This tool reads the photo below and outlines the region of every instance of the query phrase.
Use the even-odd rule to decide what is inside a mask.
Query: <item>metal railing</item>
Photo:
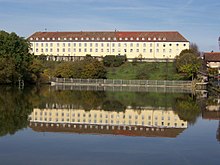
[[[52,85],[66,85],[85,86],[131,86],[154,87],[175,87],[192,88],[192,81],[181,81],[171,80],[173,81],[167,80],[126,80],[108,79],[82,79],[64,78],[51,78],[51,81]]]

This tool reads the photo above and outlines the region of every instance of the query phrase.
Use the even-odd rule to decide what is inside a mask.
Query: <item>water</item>
[[[127,164],[136,164],[140,165],[144,164],[194,164],[211,164],[215,165],[220,163],[220,153],[219,134],[220,130],[219,97],[200,98],[189,94],[173,93],[113,92],[108,92],[56,90],[48,87],[35,88],[31,88],[21,91],[7,87],[0,87],[0,163],[5,165],[12,164],[20,165],[27,164],[83,164],[104,164],[108,165]]]

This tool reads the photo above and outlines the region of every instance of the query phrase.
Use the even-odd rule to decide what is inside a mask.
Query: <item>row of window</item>
[[[129,120],[129,121],[127,124],[124,120],[124,122],[116,121],[111,120],[110,122],[107,120],[98,120],[100,121],[95,120],[91,121],[93,120],[88,120],[88,123],[93,124],[107,124],[111,123],[112,124],[119,124],[117,125],[121,124],[125,125],[126,124],[132,125],[132,124],[136,125],[140,124],[144,125],[148,125],[151,126],[152,124],[152,122],[151,121],[147,122],[142,121],[141,123],[136,122],[138,121],[133,122]],[[79,120],[72,119],[72,121],[70,122],[76,123],[86,123],[86,120],[85,119],[81,121],[82,120],[77,119]],[[66,122],[65,121],[65,119],[64,118],[59,121],[59,120],[57,117],[55,121],[58,122]],[[52,122],[52,118],[46,119],[48,118],[44,118],[44,121],[47,121]],[[160,126],[164,126],[166,124],[163,122],[162,121]],[[154,126],[158,126],[158,122],[154,122]],[[69,122],[71,121],[68,118],[66,121]],[[168,121],[167,126],[170,126],[170,124]],[[174,123],[174,126],[177,126],[177,123]],[[35,118],[35,122],[36,121],[39,119],[37,118]],[[183,123],[180,125],[184,126],[185,124]],[[40,121],[42,121],[42,118],[40,118],[39,117]]]
[[[72,48],[73,52],[94,52],[92,51],[99,52],[106,52],[110,53],[110,49],[97,49],[99,48],[94,49],[90,48],[90,49],[85,48],[83,49],[79,48],[79,49],[74,48],[73,50]],[[144,49],[142,51],[139,49],[118,49],[119,54],[121,52],[126,52],[124,53],[128,52],[131,53],[135,52],[139,53],[140,52],[146,53],[147,51],[148,50]],[[61,49],[57,48],[56,51],[57,52],[71,52],[71,49],[70,48],[66,49],[65,48]],[[51,49],[45,48],[45,51],[42,47],[42,49],[40,49],[43,54],[43,52],[49,53],[47,52],[53,52],[54,49],[50,48]],[[155,51],[156,53],[160,53],[160,49],[156,49]],[[164,49],[163,48],[162,53],[167,53],[166,49]],[[113,54],[114,53],[117,51],[115,49],[111,49]],[[149,49],[149,53],[153,53],[153,49]],[[172,49],[169,49],[168,53],[172,53]],[[38,48],[36,48],[36,52],[39,52],[39,50]],[[179,49],[176,49],[177,54],[179,51]]]
[[[141,117],[142,120],[146,119],[145,118],[149,120],[151,120],[152,118],[151,116],[147,116],[143,115],[142,116],[134,115],[128,115],[128,119],[132,119],[134,116],[134,120],[135,118],[136,120]],[[108,117],[112,118],[117,117],[115,118],[120,118],[120,116],[118,115],[113,115],[115,114],[107,115],[109,114],[104,115],[100,114],[100,118],[104,117],[105,118],[110,118]],[[72,117],[84,117],[85,119],[86,115],[86,114],[81,115],[80,113],[76,114],[74,113],[73,112]],[[90,115],[92,114],[88,114],[89,119],[90,118],[93,116],[95,118],[99,117],[96,115],[98,114]],[[65,115],[64,113],[59,114],[59,113],[54,114],[57,116],[61,115],[63,118]],[[66,117],[69,117],[70,115],[71,114],[67,113],[66,112]],[[158,117],[156,116],[154,116],[154,119],[157,120],[158,120]],[[163,116],[162,115],[161,120],[163,120],[166,118]],[[52,115],[51,111],[50,113],[48,113],[49,116],[53,116]],[[40,116],[41,116],[44,114],[41,112],[40,111]],[[167,118],[169,120],[171,119],[169,115]],[[47,112],[44,113],[45,117],[46,115],[47,117]],[[36,117],[38,113],[36,111],[35,113]],[[174,120],[177,121],[177,117],[175,117]],[[127,116],[123,115],[123,119],[124,118]]]
[[[82,47],[84,44],[84,47],[89,47],[87,46],[93,47],[94,44],[95,46],[96,47],[100,47],[98,46],[104,47],[106,45],[108,47],[110,47],[110,43],[105,43],[107,44],[101,43],[83,43],[85,44],[79,43],[73,43],[73,47]],[[133,44],[135,43],[129,43],[131,44],[125,43],[119,43],[115,44],[117,43],[112,43],[111,46],[113,47],[117,46],[119,47],[123,46],[126,47],[130,45],[130,47],[133,47],[135,44],[137,48],[138,47],[142,45],[139,43]],[[50,47],[48,46],[53,47],[54,45],[54,43],[36,43],[36,47],[40,46],[41,44],[41,47]],[[56,46],[59,47],[62,45],[64,47],[69,46],[67,47],[71,47],[71,43],[56,43]],[[147,46],[147,43],[143,43],[142,46],[145,47]],[[152,47],[153,47],[153,43],[150,43],[149,46]],[[161,45],[158,43],[157,42],[156,47],[158,47]],[[163,44],[163,47],[166,47],[166,44]],[[177,42],[176,46],[178,47],[179,45]],[[184,48],[186,45],[187,44],[183,44]],[[170,46],[172,46],[171,42],[169,45]],[[33,44],[32,42],[32,46],[33,48]]]
[[[51,40],[83,40],[81,41],[86,40],[103,40],[103,41],[107,40],[111,41],[109,40],[115,40],[113,41],[120,40],[124,40],[128,41],[129,40],[133,41],[134,40],[139,40],[137,41],[142,40],[142,41],[146,40],[150,41],[152,40],[156,41],[156,40],[160,41],[164,40],[162,41],[166,41],[166,38],[164,37],[161,38],[161,37],[156,38],[156,37],[151,38],[151,37],[146,38],[142,37],[143,38],[135,37],[137,38],[132,37],[128,38],[128,37],[123,38],[121,37],[118,38],[114,37],[113,38],[109,37],[105,38],[107,37],[95,37],[97,38],[93,37],[91,38],[87,37],[85,38],[83,37],[79,38],[77,37],[73,38],[71,37],[67,39],[68,38],[59,38],[61,37],[56,38],[52,37],[54,38],[46,38],[42,37],[41,40],[46,40],[50,41]],[[36,37],[38,38],[36,38],[34,39],[38,41],[39,40],[40,40],[40,39],[41,38]],[[30,38],[30,40],[35,40],[33,39],[35,38]]]

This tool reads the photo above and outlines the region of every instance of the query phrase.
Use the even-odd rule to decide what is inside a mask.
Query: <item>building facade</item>
[[[82,109],[75,109],[49,108],[41,109],[35,108],[32,113],[29,117],[30,123],[29,125],[33,130],[43,132],[58,132],[79,133],[100,134],[104,134],[123,135],[127,136],[164,137],[169,137],[173,138],[177,136],[184,131],[187,127],[187,122],[180,119],[178,115],[173,112],[172,109],[168,109],[164,110],[160,109],[145,108],[143,107],[142,111],[127,108],[125,111],[118,112],[114,111],[107,111],[99,109],[95,110],[86,111]]]
[[[113,32],[37,32],[31,35],[28,39],[31,45],[31,53],[34,53],[36,55],[46,55],[47,59],[56,60],[72,60],[84,58],[87,54],[97,58],[101,58],[107,55],[125,55],[129,59],[139,58],[144,60],[167,59],[173,60],[181,51],[185,49],[189,49],[189,41],[184,38],[179,32],[126,32],[117,31]]]

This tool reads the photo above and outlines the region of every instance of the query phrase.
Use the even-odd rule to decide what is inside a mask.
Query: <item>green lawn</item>
[[[126,62],[126,63],[122,65],[119,67],[111,67],[107,68],[108,73],[107,76],[108,79],[123,79],[128,80],[139,79],[158,80],[180,80],[185,78],[177,73],[175,68],[174,63],[148,63],[150,62],[142,63],[134,63]]]

